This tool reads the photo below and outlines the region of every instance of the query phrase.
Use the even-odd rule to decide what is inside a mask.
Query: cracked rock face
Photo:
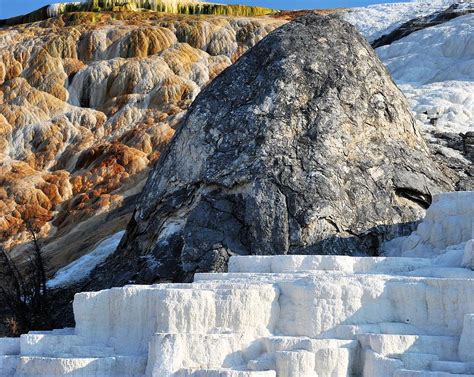
[[[413,222],[421,218],[434,193],[452,190],[452,184],[438,169],[417,129],[405,99],[367,42],[348,24],[335,18],[309,14],[277,29],[226,70],[199,94],[172,142],[150,175],[138,207],[118,250],[103,268],[113,267],[115,281],[107,277],[107,284],[120,284],[132,280],[139,282],[188,279],[195,271],[225,270],[229,255],[264,254],[376,254],[381,240],[409,231]]]

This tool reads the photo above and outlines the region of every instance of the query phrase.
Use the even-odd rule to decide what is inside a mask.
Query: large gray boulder
[[[451,185],[430,158],[428,149],[418,131],[405,99],[370,46],[351,25],[335,18],[309,14],[276,30],[250,50],[202,91],[195,101],[171,144],[150,175],[133,219],[117,251],[105,268],[115,272],[106,279],[112,285],[132,280],[138,282],[187,280],[196,271],[225,270],[228,256],[238,254],[376,254],[381,241],[410,231],[413,223],[422,217],[434,193],[452,189]]]

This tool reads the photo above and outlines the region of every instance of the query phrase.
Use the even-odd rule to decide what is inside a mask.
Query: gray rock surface
[[[150,175],[135,214],[117,251],[93,277],[94,284],[119,285],[126,282],[187,281],[195,271],[224,271],[230,254],[376,254],[381,241],[410,231],[430,203],[432,193],[452,190],[452,183],[434,163],[409,111],[406,101],[368,43],[348,24],[335,18],[309,14],[276,30],[243,56],[200,93],[171,144]]]

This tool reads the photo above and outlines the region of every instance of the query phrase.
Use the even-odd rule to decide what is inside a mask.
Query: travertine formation
[[[196,274],[194,284],[135,285],[76,295],[74,306],[77,328],[43,332],[32,332],[17,339],[0,339],[0,372],[2,376],[13,376],[162,377],[420,377],[474,377],[474,258],[473,245],[474,191],[436,196],[427,216],[428,220],[419,225],[417,234],[433,234],[429,239],[431,246],[446,249],[432,253],[427,249],[422,257],[276,256],[231,257],[228,274]]]
[[[12,255],[22,257],[28,239],[24,219],[30,219],[41,236],[46,236],[43,249],[48,258],[51,273],[88,252],[105,239],[125,228],[151,165],[160,155],[183,119],[185,111],[200,88],[273,29],[301,12],[280,15],[281,20],[265,17],[250,17],[176,16],[150,12],[133,12],[122,10],[110,13],[68,13],[43,22],[0,29],[0,36],[0,241],[8,247],[16,245]],[[453,114],[451,106],[445,106],[446,112],[436,123],[469,124],[469,104],[454,87],[437,89],[442,95],[462,103]],[[415,106],[418,115],[425,118],[437,114],[440,107],[430,103]],[[435,154],[438,159],[448,161],[449,167],[459,171],[460,159],[455,160],[436,149]],[[68,7],[56,4],[47,9],[50,17],[63,12],[72,12],[74,7],[69,3]],[[451,134],[457,149],[470,149],[469,138]],[[92,8],[101,3],[112,10],[117,1],[99,2],[89,1]],[[424,14],[432,10],[428,5],[419,4],[415,7]],[[148,1],[135,1],[137,9],[148,7]],[[351,20],[357,24],[363,17],[359,10]],[[160,2],[174,9],[180,1]],[[456,188],[465,189],[471,187],[463,181]],[[375,250],[377,241],[370,241],[369,249]],[[157,9],[158,2],[149,2],[152,9]],[[410,93],[410,98],[418,98],[418,93]],[[371,15],[371,8],[366,10],[366,17]]]
[[[393,31],[382,36],[370,44],[375,48],[392,44],[394,42],[420,30],[439,25],[461,16],[472,13],[474,12],[474,7],[470,7],[468,2],[465,6],[459,4],[455,4],[444,10],[419,18],[413,18],[409,21],[401,25]]]
[[[184,191],[173,191],[170,206],[164,206],[166,223],[156,227],[162,213],[154,212],[155,200],[142,207],[138,226],[133,220],[119,254],[94,276],[88,290],[129,282],[190,281],[194,271],[225,270],[229,255],[252,253],[309,253],[376,254],[382,239],[410,231],[411,221],[421,218],[433,192],[452,188],[432,162],[398,91],[377,61],[353,35],[349,48],[333,36],[341,31],[338,26],[328,33],[301,33],[299,38],[289,37],[280,47],[282,60],[264,52],[267,63],[276,69],[264,71],[247,59],[250,69],[222,80],[206,108],[197,104],[189,119],[196,122],[190,141],[206,141],[175,155],[177,177],[188,169],[201,174],[197,181],[178,181]],[[11,254],[22,257],[25,244],[25,220],[31,220],[45,242],[44,250],[51,272],[113,238],[126,226],[151,164],[156,161],[184,119],[186,110],[201,88],[283,21],[267,18],[173,16],[151,12],[136,13],[129,10],[160,4],[172,7],[191,2],[138,0],[117,6],[118,1],[90,1],[90,5],[106,4],[111,13],[67,13],[40,23],[0,29],[0,242],[16,247]],[[404,72],[444,50],[444,62],[455,56],[448,66],[463,63],[450,78],[469,72],[471,40],[458,37],[469,32],[470,19],[465,16],[452,22],[411,34],[389,49],[403,51],[385,61],[396,79],[404,76],[393,68],[405,61]],[[469,127],[469,92],[463,84],[445,86],[435,83],[442,95],[463,106],[452,108],[428,103],[413,108],[435,126],[458,124]],[[385,245],[386,256],[420,257],[427,252],[443,253],[451,241],[433,246],[431,239],[439,236],[438,228],[420,229],[413,235]],[[234,142],[246,152],[257,145],[252,173],[271,172],[251,188],[239,176],[243,154],[233,159]],[[458,249],[437,262],[473,267],[472,252]],[[472,135],[455,135],[447,141],[470,156]],[[202,172],[202,145],[214,147],[216,165]],[[432,222],[451,227],[444,233],[456,236],[465,220],[458,217],[457,223],[435,217]],[[433,153],[456,170],[465,170],[459,162],[440,150]],[[61,275],[48,282],[77,282],[89,274],[88,268],[83,275]],[[426,277],[447,276],[448,270],[426,268],[415,273]],[[90,345],[81,341],[62,355],[80,355]],[[66,12],[66,5],[43,8],[47,18]],[[89,360],[72,359],[60,363],[82,365],[87,376]],[[154,183],[175,179],[173,165],[163,180],[155,171]],[[471,334],[467,329],[460,342],[469,350]],[[131,361],[119,357],[114,375]],[[159,190],[149,186],[146,194],[159,201]],[[304,363],[306,356],[297,355],[286,364]],[[64,271],[76,271],[84,263],[81,259]],[[449,276],[463,275],[467,270],[449,269]],[[314,42],[319,47],[308,57],[304,53]],[[8,341],[6,354],[16,347],[14,341]],[[398,48],[406,42],[413,43],[415,49]],[[237,143],[247,137],[248,150]],[[16,358],[2,358],[0,363],[15,362]],[[237,179],[228,185],[231,169]],[[232,100],[222,104],[222,92]],[[406,91],[412,99],[424,96]],[[457,189],[471,187],[457,183]],[[383,97],[370,95],[379,90]],[[432,85],[422,89],[432,93]],[[430,52],[420,58],[419,51]]]
[[[422,218],[432,194],[452,189],[452,185],[432,160],[403,96],[370,46],[351,25],[334,17],[326,17],[310,13],[275,30],[219,76],[197,96],[169,148],[149,176],[135,214],[117,251],[93,279],[91,287],[101,278],[108,287],[130,282],[185,281],[195,272],[225,271],[228,258],[233,255],[318,254],[377,255],[381,241],[401,233],[410,234],[412,224]]]
[[[146,13],[123,12],[119,13],[77,13],[67,14],[41,22],[0,29],[0,241],[8,247],[23,243],[27,238],[24,221],[31,220],[41,236],[48,236],[44,250],[53,269],[61,266],[87,252],[95,243],[124,228],[134,207],[135,198],[141,189],[149,169],[173,135],[187,108],[202,87],[233,62],[246,50],[283,22],[272,18],[199,17]],[[13,255],[21,255],[21,247]]]

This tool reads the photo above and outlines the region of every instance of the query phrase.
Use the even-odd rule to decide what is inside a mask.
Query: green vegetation
[[[66,3],[64,7],[64,13],[67,13],[79,11],[81,10],[81,8],[79,4],[70,3]]]
[[[0,20],[0,27],[40,21],[63,14],[85,11],[91,12],[112,11],[150,11],[179,14],[192,15],[213,15],[236,16],[260,16],[278,12],[272,9],[260,7],[239,5],[230,5],[200,2],[193,0],[89,0],[82,3],[58,3],[48,6],[43,7],[35,11],[25,15],[3,20]]]
[[[199,2],[191,0],[101,0],[91,0],[80,5],[84,10],[93,11],[112,11],[117,9],[130,10],[148,10],[160,12],[194,15],[205,14],[235,16],[257,16],[269,14],[274,12],[274,10],[267,8],[251,6],[235,5],[228,5]],[[65,12],[69,11],[66,6]]]

